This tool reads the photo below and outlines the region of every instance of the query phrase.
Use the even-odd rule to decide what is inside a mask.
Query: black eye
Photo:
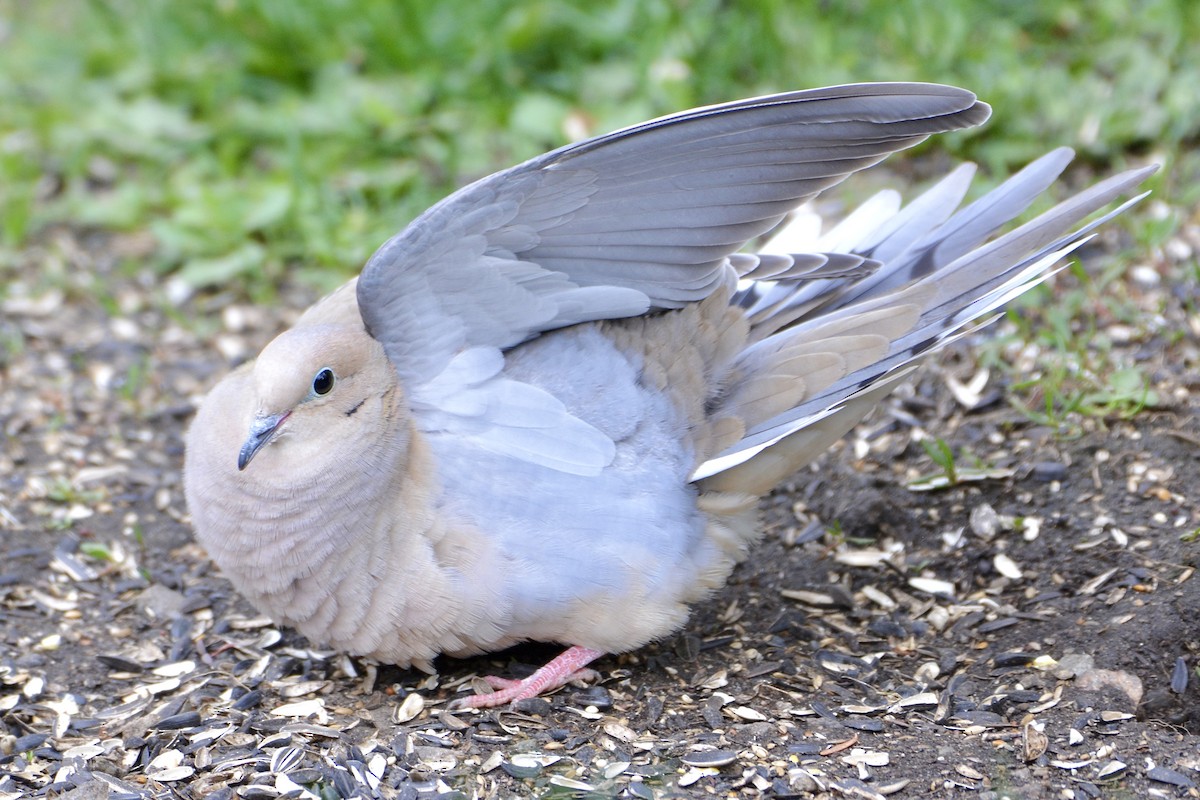
[[[315,394],[320,395],[328,394],[332,389],[334,385],[335,379],[333,372],[328,368],[324,368],[318,372],[313,381],[312,387]]]

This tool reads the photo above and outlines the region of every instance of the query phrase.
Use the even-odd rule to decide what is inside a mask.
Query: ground
[[[535,644],[492,657],[440,661],[438,677],[347,659],[274,627],[239,598],[191,538],[180,483],[184,432],[197,397],[234,361],[250,356],[314,297],[292,286],[258,306],[230,294],[192,295],[178,284],[124,267],[146,242],[60,229],[18,256],[0,321],[0,552],[0,796],[125,797],[429,796],[678,797],[1195,797],[1200,795],[1200,579],[1196,579],[1200,446],[1196,407],[1194,282],[1174,291],[1150,279],[1137,300],[1160,323],[1113,341],[1154,383],[1158,404],[1130,416],[1074,415],[1065,426],[1044,427],[1004,399],[1014,377],[995,370],[983,391],[950,391],[979,372],[969,342],[944,355],[841,445],[763,502],[764,539],[720,593],[699,607],[681,633],[635,652],[598,660],[599,683],[497,711],[448,713],[447,702],[481,673],[515,674],[555,653]],[[950,487],[918,492],[913,479],[947,471],[933,464],[918,439],[933,436],[980,461],[979,475],[960,454]]]

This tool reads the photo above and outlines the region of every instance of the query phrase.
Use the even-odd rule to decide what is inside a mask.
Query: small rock
[[[1139,264],[1131,268],[1129,272],[1131,279],[1144,288],[1154,288],[1160,285],[1162,279],[1160,274],[1153,266],[1146,264]]]
[[[155,619],[172,619],[180,615],[186,601],[184,595],[161,584],[152,584],[138,595],[136,602],[140,609],[149,616]]]
[[[92,780],[81,784],[68,791],[55,795],[60,800],[107,800],[110,796],[110,788],[108,784],[98,780]]]
[[[1080,691],[1102,692],[1106,689],[1115,689],[1131,702],[1134,708],[1140,703],[1144,692],[1142,683],[1136,675],[1122,671],[1099,669],[1091,669],[1079,675],[1076,680],[1076,686]]]
[[[1064,675],[1064,677],[1077,677],[1094,668],[1094,659],[1091,655],[1076,653],[1067,653],[1059,661],[1059,669]]]
[[[789,788],[793,791],[800,794],[815,794],[821,790],[822,786],[812,774],[803,769],[796,769],[789,771],[788,776]]]
[[[549,701],[542,697],[534,697],[520,700],[512,704],[513,710],[534,716],[547,717],[551,715],[553,707]]]
[[[1000,516],[991,505],[984,503],[972,509],[969,519],[970,528],[974,534],[986,540],[991,540],[1002,529]]]
[[[756,722],[748,724],[735,726],[728,734],[731,739],[741,744],[760,743],[777,740],[778,736],[776,726],[769,722]]]

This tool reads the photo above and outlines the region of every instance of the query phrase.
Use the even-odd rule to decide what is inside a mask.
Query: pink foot
[[[578,679],[593,680],[598,676],[594,670],[584,668],[604,652],[578,646],[572,646],[524,680],[512,680],[488,675],[483,679],[497,691],[487,694],[479,694],[455,700],[450,705],[451,709],[474,708],[490,708],[525,699],[529,699]]]

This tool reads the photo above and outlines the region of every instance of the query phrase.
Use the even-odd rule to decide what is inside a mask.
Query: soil
[[[1136,293],[1151,323],[1121,337],[1112,358],[1140,364],[1154,378],[1159,404],[1125,419],[1068,415],[1066,430],[1041,426],[1004,399],[1008,379],[994,372],[983,399],[968,409],[949,388],[978,372],[969,347],[957,345],[823,459],[763,501],[764,539],[719,594],[697,608],[686,629],[654,646],[597,661],[600,682],[495,711],[448,713],[445,705],[479,674],[517,675],[555,652],[536,644],[481,659],[438,661],[438,677],[345,658],[271,625],[238,597],[191,538],[180,483],[184,433],[197,397],[232,363],[251,356],[314,298],[310,291],[288,287],[265,309],[228,294],[196,296],[153,275],[123,268],[147,243],[58,229],[0,269],[9,284],[0,329],[0,796],[125,797],[486,797],[1200,797],[1200,580],[1194,576],[1200,549],[1200,427],[1193,398],[1199,318],[1190,304],[1195,281],[1164,288],[1196,242],[1150,260],[1164,281]],[[918,441],[933,436],[984,464],[941,490],[915,491],[913,479],[941,472]]]

